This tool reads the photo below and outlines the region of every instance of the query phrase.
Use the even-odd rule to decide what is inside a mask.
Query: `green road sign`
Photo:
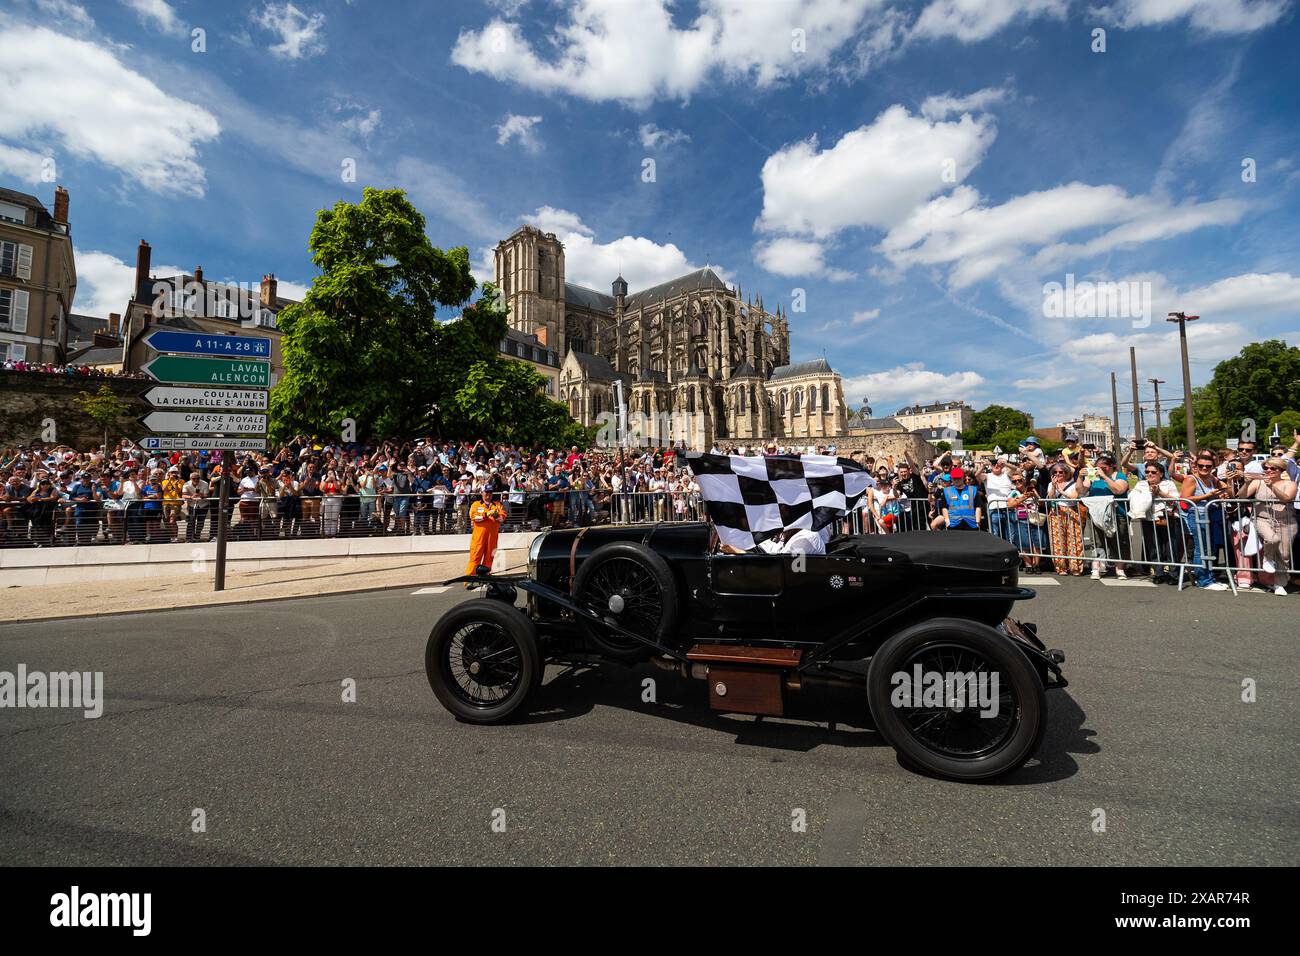
[[[144,364],[141,370],[157,381],[180,384],[269,387],[269,362],[240,359],[223,359],[168,355],[161,355]]]

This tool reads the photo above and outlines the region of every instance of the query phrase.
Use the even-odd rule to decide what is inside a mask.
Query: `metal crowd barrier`
[[[469,533],[472,529],[468,509],[481,495],[426,494],[232,498],[229,504],[231,540],[253,540]],[[215,538],[218,503],[215,494],[198,507],[180,499],[132,502],[128,507],[105,507],[102,502],[78,505],[67,500],[47,505],[0,501],[0,547],[36,547],[209,541]],[[495,497],[507,511],[501,530],[508,532],[609,523],[619,524],[702,520],[705,512],[698,492],[623,492],[566,490],[559,492],[501,492]]]

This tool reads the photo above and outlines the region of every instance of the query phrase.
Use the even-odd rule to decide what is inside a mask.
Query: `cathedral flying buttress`
[[[626,281],[616,277],[608,294],[565,281],[563,246],[554,235],[523,225],[495,248],[494,277],[509,308],[510,327],[534,336],[561,355],[559,397],[582,424],[598,424],[603,414],[616,412],[620,390],[629,414],[654,422],[680,421],[671,440],[706,449],[720,439],[753,440],[832,437],[843,432],[847,419],[840,378],[824,359],[791,364],[789,320],[780,307],[768,313],[761,299],[745,299],[707,267],[630,295]],[[658,442],[669,439],[654,423],[645,438]]]

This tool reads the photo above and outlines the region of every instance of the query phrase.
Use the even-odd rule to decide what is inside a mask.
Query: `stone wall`
[[[916,461],[924,463],[939,454],[932,444],[911,433],[892,433],[873,435],[843,434],[826,438],[809,439],[785,437],[749,441],[742,439],[724,439],[719,441],[720,447],[736,447],[747,445],[756,450],[772,442],[780,447],[800,449],[816,445],[835,446],[837,455],[844,457],[855,451],[861,451],[878,460],[887,459],[891,456],[897,461],[904,460],[905,453],[909,451]]]
[[[102,428],[77,405],[76,400],[82,392],[97,393],[101,385],[107,384],[117,396],[130,403],[131,407],[109,430],[110,445],[125,437],[136,441],[146,432],[136,420],[151,409],[141,396],[155,383],[149,380],[133,379],[71,377],[64,375],[0,370],[0,448],[37,442],[43,445],[65,444],[78,449],[88,449],[103,443]],[[52,439],[47,430],[51,425],[53,429]]]

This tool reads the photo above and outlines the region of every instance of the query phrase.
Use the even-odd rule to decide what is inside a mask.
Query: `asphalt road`
[[[553,666],[526,719],[501,727],[459,724],[434,701],[423,672],[423,647],[433,619],[464,592],[414,595],[410,589],[209,610],[163,612],[0,628],[0,671],[103,670],[107,704],[99,720],[66,710],[0,709],[0,861],[11,864],[1085,864],[1295,864],[1300,841],[1295,704],[1300,697],[1299,596],[1193,593],[1072,580],[1042,589],[1019,613],[1066,654],[1070,689],[1049,694],[1050,726],[1036,760],[1000,783],[977,785],[943,782],[908,771],[872,730],[863,699],[846,692],[808,691],[789,718],[758,720],[709,712],[702,682],[682,682],[650,667],[565,674]],[[642,680],[657,677],[658,703],[641,702]],[[1241,701],[1244,678],[1257,682],[1256,702]],[[357,702],[342,701],[345,678],[356,680]],[[206,832],[193,832],[194,810],[204,811]],[[806,814],[806,833],[791,826],[800,809]]]

